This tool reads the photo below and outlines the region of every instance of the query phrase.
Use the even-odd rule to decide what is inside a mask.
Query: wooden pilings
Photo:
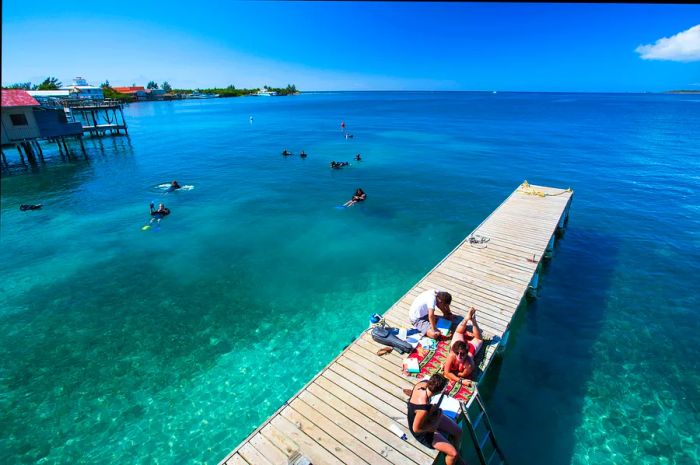
[[[569,213],[571,202],[573,195],[571,195],[568,200],[555,229],[554,233],[552,234],[541,258],[548,260],[552,258],[556,241],[563,236],[569,219]],[[532,278],[528,287],[527,296],[531,298],[537,298],[539,286],[539,279],[543,266],[543,260],[539,260],[537,268]],[[532,261],[534,262],[538,260],[536,256],[533,256]]]
[[[123,105],[117,101],[83,101],[77,102],[73,101],[64,103],[65,108],[69,109],[73,117],[74,121],[79,122],[83,125],[83,130],[91,135],[104,136],[108,131],[111,135],[115,134],[119,135],[121,129],[128,135],[127,126],[123,112]],[[121,118],[121,122],[117,114],[117,109]]]
[[[27,139],[14,142],[17,150],[21,164],[25,166],[28,164],[35,165],[39,162],[44,163],[45,159],[42,145],[38,139]],[[50,139],[46,139],[50,142],[55,142],[62,160],[66,158],[71,159],[74,155],[74,151],[70,146],[65,137],[58,137]],[[75,137],[80,145],[80,149],[85,159],[88,159],[88,153],[86,149],[81,135]],[[4,168],[9,169],[10,164],[4,151],[0,159],[0,165]]]

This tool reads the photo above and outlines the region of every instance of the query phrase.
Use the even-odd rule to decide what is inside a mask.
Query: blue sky
[[[292,82],[302,90],[458,90],[636,92],[684,88],[700,90],[700,53],[696,53],[700,27],[673,38],[700,24],[700,5],[557,4],[302,2],[167,2],[157,3],[103,2],[71,3],[37,0],[3,0],[2,83],[37,82],[51,74],[66,83],[79,74],[95,85],[107,79],[114,85],[145,85],[148,80],[168,81],[175,87],[189,88],[234,85],[238,87],[284,86]],[[679,62],[676,51],[694,49]]]

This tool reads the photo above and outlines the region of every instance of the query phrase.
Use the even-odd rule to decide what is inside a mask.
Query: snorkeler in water
[[[170,210],[162,203],[160,203],[158,209],[155,209],[153,201],[150,205],[150,211],[151,219],[150,223],[156,221],[160,224],[161,219],[170,214]]]
[[[351,206],[356,203],[364,201],[366,198],[366,193],[360,188],[358,188],[354,194],[351,200],[345,203],[343,206],[347,207]]]
[[[167,187],[167,192],[172,192],[176,190],[180,189],[183,187],[175,180],[174,179],[168,188]]]

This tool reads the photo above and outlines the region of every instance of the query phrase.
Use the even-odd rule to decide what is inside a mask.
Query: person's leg
[[[478,325],[478,324],[476,320],[475,309],[472,308],[470,311],[471,316],[472,317],[468,319],[471,321],[472,325],[473,340],[481,342],[483,340],[482,336],[482,332]],[[471,311],[474,310],[473,312]]]
[[[432,444],[433,448],[445,454],[445,465],[453,465],[461,463],[457,449],[440,433],[436,432],[434,435],[433,443]]]
[[[436,339],[439,334],[431,329],[430,323],[427,316],[417,320],[413,323],[413,327],[420,332],[421,336],[425,336],[432,339]]]
[[[432,339],[437,339],[441,333],[440,333],[437,331],[433,331],[432,329],[428,329],[426,336]]]
[[[444,414],[441,416],[441,420],[437,430],[439,431],[447,433],[454,438],[455,442],[455,446],[458,451],[461,445],[462,435],[462,430],[460,426],[453,420]]]
[[[450,346],[451,348],[454,344],[454,343],[460,340],[465,342],[465,335],[467,327],[467,324],[469,320],[468,318],[464,318],[457,326],[454,333]]]
[[[458,325],[457,329],[454,333],[452,339],[450,343],[450,348],[452,348],[456,342],[461,341],[465,342],[465,339],[464,330],[466,327],[466,320],[465,320],[459,325]],[[462,327],[462,323],[464,323],[464,327]],[[459,330],[461,329],[462,331]]]

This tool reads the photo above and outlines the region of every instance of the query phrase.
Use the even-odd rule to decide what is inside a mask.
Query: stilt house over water
[[[59,150],[68,150],[64,138],[69,137],[78,138],[84,153],[82,142],[83,127],[80,122],[69,122],[63,109],[54,109],[42,107],[39,102],[26,91],[17,89],[2,89],[1,121],[2,131],[1,141],[2,149],[2,163],[4,167],[8,166],[5,151],[5,147],[15,147],[23,163],[25,155],[30,162],[34,162],[37,156],[43,159],[43,151],[38,141],[40,138],[56,141],[59,145]]]

